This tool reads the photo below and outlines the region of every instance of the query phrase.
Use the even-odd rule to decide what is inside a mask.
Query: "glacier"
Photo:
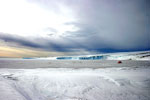
[[[147,52],[132,52],[118,53],[103,54],[91,55],[76,56],[68,56],[56,57],[56,60],[150,60],[150,51],[145,51]]]

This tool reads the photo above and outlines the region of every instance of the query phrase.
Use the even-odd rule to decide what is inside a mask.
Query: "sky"
[[[113,52],[141,51],[146,50],[150,50],[150,2],[149,0],[0,0],[0,57],[41,57],[69,55],[78,55],[102,53]]]

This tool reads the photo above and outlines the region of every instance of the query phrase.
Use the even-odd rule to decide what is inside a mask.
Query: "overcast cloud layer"
[[[36,12],[38,16],[36,20],[32,22],[32,19],[29,23],[21,22],[23,23],[18,24],[20,29],[23,30],[16,29],[18,31],[14,31],[17,25],[13,29],[12,31],[4,31],[4,27],[0,27],[0,39],[5,42],[11,46],[16,45],[19,47],[28,47],[46,50],[48,51],[69,52],[75,52],[84,50],[90,52],[109,52],[141,50],[150,50],[150,33],[149,29],[150,25],[150,0],[60,0],[29,0],[24,2],[28,4],[35,5],[38,9],[42,9],[41,12],[45,12],[42,14]],[[49,16],[49,12],[53,14],[57,16],[44,18],[45,16]],[[29,19],[23,16],[22,20],[27,20],[28,22],[30,18],[28,15]],[[3,9],[0,13],[3,14],[2,11],[6,12],[7,14],[7,10]],[[16,24],[11,22],[12,28]],[[42,28],[41,30],[36,32],[34,30]],[[0,20],[6,20],[3,16]],[[11,19],[11,16],[6,16]],[[25,24],[27,26],[20,26]],[[20,12],[24,14],[24,11]],[[60,20],[57,23],[57,19]],[[43,22],[48,22],[46,24]],[[26,27],[29,25],[30,27]],[[31,15],[32,18],[32,12]],[[31,27],[31,31],[30,30]]]

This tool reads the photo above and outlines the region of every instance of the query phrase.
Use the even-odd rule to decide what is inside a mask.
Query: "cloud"
[[[78,52],[82,51],[95,52],[112,52],[123,51],[146,50],[150,50],[150,34],[149,30],[150,22],[150,4],[149,0],[92,0],[37,0],[30,0],[29,3],[38,4],[42,8],[50,12],[52,11],[58,14],[63,15],[69,17],[74,17],[75,21],[66,20],[63,24],[63,28],[57,28],[46,26],[45,30],[48,35],[47,37],[43,37],[37,36],[33,34],[33,37],[26,37],[18,35],[12,35],[4,33],[0,33],[0,39],[10,43],[18,44],[18,46],[22,46],[40,49],[53,51],[64,52]],[[72,27],[69,30],[68,27]],[[63,29],[63,31],[58,30]]]
[[[30,49],[20,48],[14,47],[4,46],[0,46],[0,57],[20,57],[18,58],[23,57],[42,57],[57,56],[63,55],[65,54],[58,52],[60,53],[56,52],[51,52],[39,50]]]
[[[79,36],[84,35],[87,40],[94,41],[100,43],[104,41],[110,48],[119,49],[134,49],[145,48],[149,48],[150,36],[150,34],[148,30],[148,26],[150,25],[150,20],[149,18],[150,10],[147,6],[146,2],[147,0],[142,1],[138,0],[134,0],[132,1],[128,0],[124,1],[120,0],[113,1],[115,0],[99,0],[93,1],[89,0],[85,1],[83,0],[82,2],[75,6],[73,2],[73,8],[76,12],[78,17],[80,20],[79,24],[73,24],[76,25],[80,28],[80,32],[78,31]],[[88,38],[89,34],[94,35],[92,34],[97,34],[95,37],[100,39],[97,41],[95,41],[95,38]],[[102,45],[98,45],[96,46],[100,46]]]
[[[76,44],[78,43],[73,42],[73,41],[66,38],[63,38],[63,37],[59,39],[58,38],[54,39],[50,37],[26,37],[15,35],[0,33],[0,40],[2,40],[10,46],[25,47],[35,48],[49,51],[67,52],[73,51],[79,49],[80,49],[78,45]]]

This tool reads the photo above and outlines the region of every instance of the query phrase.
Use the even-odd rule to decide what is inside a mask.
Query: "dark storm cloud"
[[[97,42],[101,43],[104,39],[106,41],[104,42],[110,46],[110,48],[119,49],[130,49],[149,48],[148,42],[150,41],[150,32],[149,34],[150,18],[146,15],[149,14],[150,10],[148,7],[144,7],[148,4],[144,4],[146,3],[146,1],[136,0],[99,0],[95,1],[91,0],[88,0],[83,3],[85,5],[79,4],[75,11],[79,14],[77,14],[81,24],[86,25],[87,28],[88,26],[88,30],[93,30],[97,33],[96,37],[101,39],[97,41],[95,41],[95,38],[90,38],[94,41]],[[80,34],[85,35],[85,39],[87,36],[87,34],[93,34],[93,32],[88,31],[87,33],[83,32],[77,33]],[[86,30],[85,25],[84,27],[80,26],[78,27],[82,30]],[[100,46],[102,45],[98,45],[96,46]]]
[[[49,51],[55,51],[64,52],[68,52],[76,50],[77,47],[79,50],[79,46],[81,49],[81,45],[80,47],[79,44],[75,42],[72,41],[74,40],[70,40],[66,38],[62,38],[58,40],[57,39],[53,39],[49,37],[50,38],[34,37],[26,37],[15,35],[16,36],[9,34],[0,33],[0,40],[2,40],[10,46],[25,47],[29,47],[34,48],[41,49]]]
[[[74,15],[77,20],[73,22],[64,23],[64,25],[74,25],[74,26],[79,28],[79,30],[75,31],[69,31],[65,32],[63,36],[58,39],[46,38],[35,38],[29,39],[21,37],[13,36],[2,35],[1,34],[0,39],[10,42],[14,42],[24,46],[27,46],[36,48],[40,48],[49,50],[50,49],[58,51],[73,51],[79,49],[83,49],[89,51],[108,52],[115,51],[119,51],[142,50],[150,50],[150,33],[149,29],[150,25],[150,1],[148,0],[60,0],[31,0],[28,2],[37,3],[42,7],[45,9],[52,11],[52,10],[56,12],[57,13],[61,13],[61,9],[59,7],[60,5],[68,8],[72,11]],[[57,30],[50,28],[48,29],[52,32],[55,33],[59,30]]]
[[[149,30],[150,22],[150,1],[148,0],[60,0],[54,0],[56,1],[50,0],[51,1],[43,0],[38,0],[39,3],[40,3],[50,9],[51,5],[56,6],[53,9],[57,8],[57,11],[59,11],[57,3],[72,9],[78,21],[74,22],[69,22],[65,24],[68,25],[73,25],[79,28],[79,30],[75,32],[71,32],[69,31],[63,34],[66,34],[66,38],[68,38],[71,40],[78,41],[84,48],[89,49],[98,50],[106,48],[106,49],[123,50],[135,50],[146,49],[150,49],[150,34]],[[33,0],[33,1],[37,1],[37,0]]]
[[[30,40],[20,36],[16,36],[9,34],[0,33],[0,39],[5,41],[6,42],[11,43],[15,43],[19,44],[23,46],[31,47],[35,48],[40,47],[40,45],[35,43]]]

